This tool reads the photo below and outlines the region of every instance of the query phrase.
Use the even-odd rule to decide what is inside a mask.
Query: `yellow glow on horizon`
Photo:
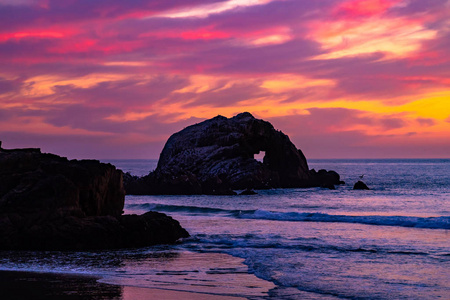
[[[308,105],[312,107],[323,108],[346,108],[382,114],[386,114],[401,113],[413,115],[417,117],[439,119],[443,120],[450,116],[450,91],[442,91],[440,92],[434,92],[415,96],[411,99],[405,99],[401,97],[397,99],[390,99],[390,104],[386,104],[384,100],[366,100],[340,99],[329,101],[317,101],[309,102]],[[398,105],[392,104],[396,102],[400,103]]]
[[[388,128],[380,127],[383,123],[349,125],[347,128],[338,127],[329,129],[333,131],[347,131],[358,130],[372,136],[403,135],[413,132],[420,133],[433,133],[447,137],[450,133],[450,123],[445,121],[450,115],[450,92],[444,91],[417,96],[409,102],[399,97],[399,105],[387,104],[380,100],[363,101],[340,99],[331,101],[291,102],[283,103],[279,96],[262,97],[253,99],[249,99],[230,106],[216,107],[204,104],[187,108],[179,103],[159,104],[155,107],[158,112],[169,115],[174,111],[180,112],[180,114],[167,120],[170,123],[193,117],[207,119],[220,114],[227,117],[231,117],[243,111],[248,111],[261,118],[281,117],[291,115],[309,115],[308,109],[317,108],[342,108],[360,111],[360,117],[388,120],[392,118],[403,120],[403,125],[398,128]],[[431,119],[433,124],[425,126],[419,123],[418,119]],[[286,85],[286,87],[280,86],[280,90],[286,88],[290,89],[293,85]]]
[[[438,93],[440,92],[430,94],[420,99],[405,104],[401,107],[406,111],[412,111],[416,112],[418,116],[426,118],[431,118],[435,119],[444,120],[450,117],[450,91],[447,91]]]

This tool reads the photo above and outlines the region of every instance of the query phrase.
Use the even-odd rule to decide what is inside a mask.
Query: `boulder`
[[[309,171],[307,161],[301,150],[297,149],[288,136],[274,128],[269,122],[254,118],[251,114],[246,112],[231,118],[219,116],[188,127],[172,135],[166,143],[161,153],[156,170],[141,178],[130,176],[126,177],[125,186],[127,194],[232,194],[232,190],[306,187],[319,186],[325,184],[340,184],[339,175],[335,172],[316,176]],[[262,162],[253,157],[262,151],[266,152]]]
[[[370,190],[368,186],[363,182],[361,181],[357,181],[354,185],[353,190]]]
[[[71,160],[51,154],[46,154],[35,148],[6,150],[0,148],[0,249],[76,250],[133,247],[173,242],[182,237],[187,237],[188,233],[173,218],[157,213],[148,213],[141,216],[123,216],[125,193],[123,186],[123,174],[112,165],[93,160]]]

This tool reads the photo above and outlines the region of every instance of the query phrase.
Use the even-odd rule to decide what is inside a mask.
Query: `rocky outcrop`
[[[310,181],[311,186],[316,186],[324,188],[333,189],[335,189],[335,185],[344,184],[346,183],[344,181],[340,181],[340,176],[337,172],[333,171],[329,171],[322,169],[318,171],[311,169],[309,172],[310,177],[309,181]]]
[[[357,181],[354,185],[353,190],[370,190],[370,189],[365,183],[361,181]]]
[[[232,190],[249,189],[307,187],[340,184],[339,175],[335,172],[331,173],[320,171],[309,171],[306,159],[302,152],[290,141],[288,136],[277,130],[268,122],[255,118],[249,113],[242,113],[232,118],[219,116],[188,127],[172,135],[166,143],[160,156],[156,170],[148,175],[140,178],[127,175],[125,179],[125,188],[128,194],[235,194]],[[266,153],[262,162],[254,159],[255,154],[259,154],[262,150]]]
[[[19,149],[15,150],[1,150],[0,155],[0,212],[15,212],[19,213],[34,212],[40,210],[56,210],[60,209],[69,210],[81,216],[104,216],[109,215],[117,217],[122,214],[125,194],[122,181],[122,173],[116,170],[114,166],[100,163],[94,160],[70,161],[64,158],[51,154],[42,154],[39,149]]]
[[[18,149],[8,150],[0,148],[0,249],[34,249],[69,250],[96,249],[131,247],[173,242],[188,235],[178,222],[165,215],[156,213],[148,213],[141,216],[130,216],[122,215],[124,206],[125,192],[123,186],[123,174],[112,165],[93,160],[71,160],[51,154],[42,154],[39,149]]]

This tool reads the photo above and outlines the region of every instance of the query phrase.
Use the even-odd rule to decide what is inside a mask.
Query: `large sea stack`
[[[102,249],[145,246],[161,243],[172,243],[188,234],[175,220],[163,214],[150,212],[141,216],[133,215],[122,215],[124,206],[125,192],[123,185],[123,173],[112,165],[93,160],[70,160],[56,155],[43,153],[38,149],[2,149],[0,143],[0,249],[69,250]]]
[[[232,194],[233,190],[248,189],[285,188],[322,186],[330,188],[340,183],[339,175],[335,172],[322,170],[318,172],[308,169],[307,161],[301,150],[297,149],[288,136],[274,128],[269,122],[254,118],[251,114],[246,112],[231,118],[219,116],[188,127],[172,135],[166,143],[160,156],[156,170],[141,178],[134,177],[127,175],[125,179],[127,194]],[[266,152],[262,162],[253,157],[262,151]]]

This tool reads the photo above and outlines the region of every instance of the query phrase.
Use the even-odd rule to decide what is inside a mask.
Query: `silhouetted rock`
[[[94,160],[71,160],[51,154],[42,154],[39,149],[18,149],[8,150],[0,148],[0,249],[33,249],[72,250],[129,247],[171,242],[188,235],[178,222],[165,215],[153,213],[140,216],[122,216],[125,196],[123,185],[122,172],[109,164],[104,164]],[[141,225],[141,228],[130,226],[132,220]],[[133,236],[140,240],[133,242]]]
[[[365,183],[361,181],[357,181],[354,185],[353,189],[356,190],[369,190],[369,188]]]
[[[330,189],[335,189],[335,185],[339,185],[344,183],[340,180],[340,176],[337,172],[333,171],[327,171],[323,169],[319,170],[318,172],[313,169],[312,168],[309,172],[310,178],[310,184],[313,186],[317,186]]]
[[[129,176],[125,182],[125,189],[128,194],[230,194],[230,191],[238,189],[258,189],[275,188],[306,187],[336,184],[340,184],[339,175],[333,171],[315,174],[310,173],[306,160],[302,152],[289,140],[288,136],[277,130],[268,122],[254,118],[250,113],[242,113],[232,118],[219,116],[188,127],[174,134],[168,139],[160,156],[156,170],[146,176],[139,178]],[[257,161],[253,155],[265,151],[263,162]]]
[[[169,244],[174,242],[181,238],[189,236],[188,232],[180,226],[179,222],[164,214],[150,211],[142,215],[124,215],[119,218],[120,223],[124,226],[125,230],[124,239],[122,243],[128,247],[142,247],[157,244]]]

